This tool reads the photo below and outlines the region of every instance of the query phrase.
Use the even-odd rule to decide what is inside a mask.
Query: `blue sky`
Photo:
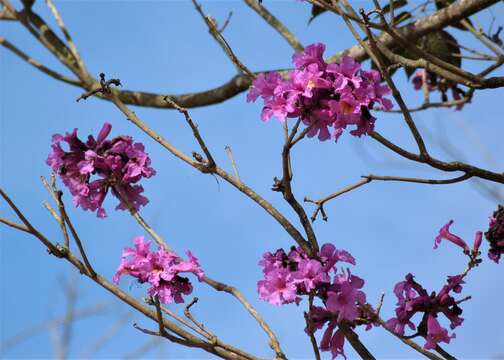
[[[141,214],[179,253],[191,248],[209,276],[239,287],[269,322],[288,355],[293,358],[311,358],[311,347],[303,329],[305,304],[276,307],[258,299],[255,285],[262,275],[257,263],[264,252],[293,245],[285,231],[254,203],[222,181],[201,174],[177,160],[135,128],[112,104],[96,99],[75,103],[82,90],[53,80],[1,48],[0,53],[0,184],[38,228],[54,241],[62,242],[58,227],[41,203],[49,198],[38,179],[51,173],[45,164],[52,134],[79,128],[81,136],[97,133],[105,120],[113,124],[112,135],[127,134],[144,143],[159,174],[143,183],[150,203]],[[325,205],[330,221],[317,220],[314,226],[320,243],[330,242],[351,252],[358,261],[352,272],[366,279],[365,291],[372,304],[385,292],[383,318],[392,317],[395,302],[392,287],[410,271],[429,290],[439,290],[447,277],[463,271],[467,260],[457,249],[444,243],[436,252],[431,248],[438,229],[450,219],[456,220],[452,231],[471,242],[476,230],[486,230],[489,216],[498,202],[482,195],[473,181],[458,184],[442,186],[374,182]],[[164,93],[179,93],[209,89],[230,79],[236,71],[210,35],[189,1],[61,1],[56,3],[90,71],[120,78],[125,88]],[[4,340],[36,323],[65,313],[61,278],[79,282],[79,308],[111,299],[107,293],[87,279],[71,275],[76,271],[67,264],[49,256],[35,239],[2,226],[0,232],[0,340]],[[275,119],[266,124],[259,120],[261,104],[246,104],[244,93],[221,104],[190,111],[219,165],[231,171],[224,147],[231,146],[243,181],[274,204],[297,225],[297,219],[278,193],[270,192],[273,177],[281,174],[280,156],[282,141],[281,127]],[[296,146],[293,156],[294,190],[299,199],[322,197],[359,180],[359,176],[369,174],[446,178],[450,175],[401,159],[370,138],[354,138],[346,134],[337,143],[306,140]],[[414,114],[432,154],[446,160],[461,160],[497,171],[502,171],[501,153],[503,149],[499,134],[504,130],[502,119],[502,90],[480,91],[462,112],[440,109]],[[485,258],[483,264],[469,275],[463,294],[474,297],[463,305],[465,324],[456,330],[457,338],[446,349],[460,358],[495,358],[503,355],[504,333],[499,303],[504,294],[503,269]],[[239,1],[204,1],[205,10],[222,23],[230,10],[234,14],[224,34],[241,60],[252,70],[289,67],[292,50],[279,35]],[[115,200],[107,199],[108,219],[98,220],[94,214],[67,206],[96,269],[110,279],[119,263],[121,250],[137,235],[147,235],[126,212],[114,212]],[[260,356],[271,356],[265,335],[235,300],[196,282],[193,294],[200,298],[194,314],[221,338]],[[326,42],[328,55],[355,43],[340,19],[325,13],[308,26],[309,5],[294,1],[265,1],[267,7],[298,35],[302,43]],[[173,111],[136,108],[136,113],[157,131],[187,153],[198,148],[181,115]],[[77,357],[130,309],[113,299],[110,311],[77,322],[69,354]],[[133,314],[114,339],[96,353],[96,357],[121,358],[151,339],[132,328],[133,321],[152,329],[156,324]],[[0,34],[38,60],[64,73],[62,66],[17,23],[0,22]],[[417,355],[381,329],[359,333],[366,346],[379,358],[409,358]],[[0,356],[16,358],[53,357],[50,334],[43,330]],[[405,148],[415,150],[414,143],[400,115],[378,114],[377,130]],[[144,357],[209,358],[209,354],[167,343],[146,353]],[[419,105],[422,99],[400,71],[395,78],[409,105]],[[120,286],[140,299],[145,294],[145,289],[125,279]],[[485,50],[466,33],[451,30],[465,45]],[[43,2],[37,2],[34,9],[54,25]],[[495,18],[504,19],[504,7],[501,3],[493,8]],[[491,15],[487,11],[478,17],[480,24],[488,23]],[[466,62],[464,66],[476,72],[483,64]],[[2,202],[1,216],[14,217]],[[357,6],[370,7],[370,2],[357,2]],[[172,310],[183,311],[183,306],[171,306]],[[453,146],[457,155],[444,150]],[[70,194],[64,193],[70,206]],[[355,355],[347,346],[348,355]]]

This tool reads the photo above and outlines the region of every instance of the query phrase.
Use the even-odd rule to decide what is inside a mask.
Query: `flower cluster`
[[[425,78],[429,92],[438,90],[441,94],[441,98],[443,102],[448,102],[448,97],[447,93],[450,89],[451,91],[454,102],[460,100],[467,95],[465,92],[457,86],[457,84],[450,81],[444,78],[440,77],[436,74],[430,72],[426,72]],[[412,82],[415,90],[421,90],[423,86],[424,80],[424,69],[416,72],[412,79]],[[455,110],[458,111],[462,109],[465,103],[461,103],[456,105]]]
[[[299,304],[302,295],[309,295],[321,299],[325,307],[312,306],[308,315],[311,325],[306,330],[309,334],[320,329],[328,322],[328,325],[320,345],[321,350],[332,352],[333,358],[340,354],[344,356],[343,348],[344,342],[343,334],[339,331],[333,332],[336,326],[341,320],[352,321],[364,315],[358,306],[366,303],[366,296],[362,290],[364,280],[352,274],[349,270],[337,273],[336,263],[341,262],[355,264],[355,260],[351,254],[343,250],[338,250],[331,244],[323,245],[315,258],[311,258],[300,248],[293,247],[288,254],[281,248],[274,253],[266,252],[259,263],[263,268],[264,279],[258,282],[258,293],[262,299],[276,305],[292,303]],[[335,274],[331,280],[331,273]]]
[[[387,327],[403,337],[406,326],[415,331],[426,339],[424,349],[434,349],[439,342],[449,343],[451,339],[456,337],[454,333],[448,336],[448,330],[442,327],[438,320],[438,315],[443,314],[450,322],[450,327],[452,330],[462,324],[463,320],[460,316],[462,311],[457,302],[449,292],[459,293],[462,291],[463,275],[452,276],[448,276],[447,284],[442,287],[437,295],[434,291],[430,294],[418,283],[414,279],[413,274],[407,274],[404,281],[400,282],[395,285],[394,292],[398,300],[395,312],[396,316],[387,321]],[[420,323],[417,327],[412,321],[412,317],[418,313],[423,313]]]
[[[504,252],[504,207],[500,205],[490,218],[489,229],[485,234],[485,238],[489,241],[490,247],[488,254],[489,258],[498,264],[501,257]]]
[[[74,205],[85,210],[97,211],[97,216],[102,218],[107,216],[102,206],[109,189],[120,201],[117,209],[128,209],[127,203],[137,210],[148,203],[148,199],[141,194],[144,190],[142,186],[137,184],[142,177],[149,178],[157,172],[150,166],[151,162],[141,143],[134,143],[132,137],[121,135],[110,140],[106,139],[111,130],[111,125],[105,122],[96,139],[91,134],[85,143],[77,137],[77,129],[63,135],[57,134],[52,137],[52,151],[49,155],[46,162],[59,176],[72,193]],[[64,150],[61,146],[63,142],[67,144],[69,150]]]
[[[438,294],[434,292],[429,294],[420,284],[415,281],[413,274],[407,274],[404,281],[395,284],[394,292],[398,300],[395,311],[396,316],[387,321],[387,327],[403,337],[406,325],[426,339],[424,349],[434,349],[439,342],[449,343],[455,337],[454,333],[448,335],[448,330],[441,326],[438,320],[438,315],[443,314],[450,322],[451,331],[463,323],[463,318],[460,317],[462,310],[459,306],[460,301],[456,301],[450,292],[461,293],[463,280],[470,269],[476,266],[481,262],[479,249],[482,242],[482,232],[476,232],[472,248],[460,237],[450,232],[450,228],[454,221],[451,220],[441,228],[434,242],[434,250],[438,247],[442,241],[446,240],[461,248],[469,258],[469,269],[460,275],[448,276],[447,284],[442,287]],[[418,326],[413,323],[412,319],[417,313],[423,313],[421,320]]]
[[[370,112],[377,103],[383,109],[392,109],[392,103],[382,96],[389,94],[390,90],[386,85],[382,85],[379,72],[375,70],[365,71],[360,69],[360,64],[350,57],[343,57],[339,64],[328,64],[323,60],[324,44],[318,43],[309,46],[302,52],[293,55],[294,70],[290,71],[286,80],[277,71],[259,75],[254,81],[247,96],[247,101],[254,101],[260,96],[264,101],[264,106],[261,117],[262,121],[267,121],[273,116],[283,122],[288,118],[300,118],[310,129],[307,135],[312,137],[318,134],[318,138],[322,141],[332,138],[337,140],[347,126],[352,125],[357,127],[349,133],[356,136],[367,134],[374,129],[375,119]]]
[[[173,252],[165,250],[163,247],[159,247],[157,251],[153,252],[149,251],[151,240],[144,242],[144,236],[139,236],[134,239],[135,248],[124,248],[122,255],[122,260],[118,269],[113,279],[113,283],[118,283],[122,275],[128,275],[138,279],[138,282],[143,283],[147,282],[151,285],[147,292],[151,296],[157,296],[162,303],[183,303],[182,295],[189,295],[192,291],[192,285],[188,278],[178,275],[181,273],[187,272],[195,274],[200,282],[204,277],[204,273],[199,264],[197,258],[193,256],[191,252],[187,250],[188,261],[184,261]]]

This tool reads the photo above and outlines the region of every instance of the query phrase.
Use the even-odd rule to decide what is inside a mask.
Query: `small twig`
[[[440,179],[442,180],[434,179],[429,179],[415,178],[392,176],[385,176],[371,175],[363,176],[361,177],[370,180],[391,181],[407,182],[418,183],[436,185],[451,184],[463,181],[469,179],[474,176],[471,174],[467,174],[467,173],[460,176],[454,178],[448,179]]]
[[[204,326],[204,325],[197,321],[192,315],[190,311],[190,308],[197,303],[199,299],[195,296],[188,304],[185,308],[184,311],[184,315],[195,325],[204,333],[206,334],[205,337],[209,338],[210,341],[215,343],[216,339],[215,335],[208,331]]]
[[[362,186],[372,181],[372,179],[368,179],[366,178],[354,184],[348,186],[342,189],[337,192],[317,200],[313,200],[307,197],[304,198],[304,202],[308,202],[317,205],[317,207],[314,212],[311,218],[312,222],[314,222],[319,212],[321,212],[323,217],[323,221],[327,221],[328,218],[324,211],[323,207],[326,202],[339,196],[345,193],[349,192]]]
[[[180,106],[172,99],[167,96],[164,100],[171,105],[178,111],[183,114],[188,124],[192,130],[193,134],[197,141],[201,149],[205,154],[207,158],[207,162],[208,172],[212,172],[215,170],[216,164],[212,156],[200,134],[197,126],[192,119],[187,109]]]
[[[253,318],[257,321],[260,326],[268,336],[270,340],[270,346],[275,352],[278,359],[286,359],[285,355],[281,349],[278,339],[264,319],[260,315],[254,307],[248,301],[240,291],[236,288],[214,280],[205,276],[203,281],[218,291],[223,291],[235,297],[245,308]]]
[[[231,147],[228,145],[226,145],[225,148],[226,153],[231,163],[234,173],[236,179],[241,182],[239,175],[238,169],[235,161]]]
[[[66,27],[60,14],[52,0],[45,0],[47,5],[54,17],[58,25],[63,33],[66,40],[69,48],[79,67],[82,71],[87,72],[81,57]]]
[[[175,319],[184,325],[197,333],[202,336],[206,338],[207,334],[201,331],[201,330],[185,320],[185,319],[181,317],[172,311],[162,306],[161,307],[161,311],[171,317]]]
[[[376,308],[376,315],[379,316],[384,302],[385,293],[382,293],[380,296],[380,298]]]
[[[36,237],[47,247],[48,251],[58,257],[64,257],[66,254],[63,249],[57,246],[52,243],[36,229],[32,225],[26,218],[23,214],[6,193],[0,188],[0,195],[7,203],[26,227],[26,230],[20,229],[21,230],[30,233]],[[8,221],[2,222],[13,227],[17,227],[12,225],[16,223]]]
[[[1,218],[0,216],[0,223],[2,223],[11,227],[15,229],[29,233],[31,233],[30,229],[27,227],[25,225],[14,222],[5,218]]]
[[[221,33],[226,29],[229,24],[232,17],[233,13],[231,10],[228,14],[228,15],[225,20],[223,25],[218,29],[218,32]]]
[[[286,27],[282,23],[282,22],[269,12],[259,1],[255,0],[244,0],[245,3],[251,8],[260,16],[282,36],[291,46],[295,51],[300,52],[304,50],[303,46],[293,33]]]
[[[215,21],[212,17],[205,15],[201,6],[196,0],[192,0],[193,3],[197,11],[201,16],[205,22],[208,28],[211,35],[218,43],[230,59],[240,72],[247,76],[251,79],[255,79],[256,75],[245,66],[238,58],[219,30]]]
[[[96,273],[90,263],[87,256],[79,236],[72,223],[67,213],[62,199],[63,193],[62,191],[57,191],[56,194],[58,198],[58,206],[61,212],[61,216],[68,226],[81,255],[83,259],[86,268],[89,273],[90,277],[92,278],[96,277]]]
[[[111,94],[112,91],[110,87],[111,85],[120,86],[121,86],[121,82],[120,79],[113,79],[105,80],[105,75],[104,73],[100,73],[100,87],[88,91],[88,92],[84,93],[78,98],[75,100],[78,102],[82,99],[86,100],[88,98],[94,95],[99,94],[107,95]]]
[[[55,79],[71,85],[80,87],[84,84],[79,80],[72,79],[57,72],[47,67],[25,53],[7,40],[3,37],[0,36],[0,44],[26,62],[47,75]]]

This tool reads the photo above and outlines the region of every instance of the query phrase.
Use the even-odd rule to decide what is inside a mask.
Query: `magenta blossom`
[[[139,236],[134,239],[135,248],[126,248],[123,250],[121,263],[116,273],[113,278],[113,283],[119,283],[121,276],[128,275],[137,279],[139,283],[149,282],[150,286],[147,293],[151,296],[157,296],[162,303],[183,303],[182,295],[189,295],[192,291],[192,285],[189,279],[180,275],[182,273],[193,273],[201,282],[205,276],[196,257],[188,250],[187,255],[190,260],[184,261],[173,252],[165,250],[162,246],[156,251],[152,253],[149,249],[151,241],[144,242],[144,236]]]
[[[97,216],[101,218],[105,217],[106,213],[102,205],[110,188],[113,195],[120,199],[117,209],[127,209],[126,201],[136,210],[148,203],[148,199],[142,195],[144,188],[137,183],[143,178],[149,178],[157,173],[150,165],[151,161],[142,144],[133,142],[132,138],[128,136],[119,136],[110,140],[106,139],[111,130],[111,125],[105,122],[96,139],[90,134],[86,142],[81,141],[77,135],[77,129],[64,135],[57,134],[53,136],[52,152],[48,157],[46,162],[61,179],[71,192],[75,206],[80,207],[85,210],[97,211]],[[68,150],[62,149],[62,142],[67,144]]]
[[[350,57],[342,57],[340,64],[327,64],[323,59],[325,45],[318,43],[307,46],[303,52],[294,54],[293,59],[295,69],[289,72],[284,79],[277,71],[259,75],[254,81],[247,96],[247,101],[254,101],[261,96],[265,104],[260,118],[265,122],[274,116],[281,121],[285,121],[289,118],[297,118],[310,128],[307,134],[308,138],[318,135],[319,140],[323,141],[332,138],[337,140],[347,126],[356,126],[350,133],[355,136],[361,136],[369,133],[374,130],[375,119],[370,112],[375,106],[388,111],[392,107],[392,103],[384,97],[390,93],[388,86],[381,84],[381,78],[379,72],[375,70],[365,71],[360,69],[360,64]]]
[[[440,342],[450,343],[450,339],[455,338],[455,334],[448,336],[448,330],[442,327],[439,323],[437,319],[438,314],[443,314],[450,322],[450,327],[452,330],[461,325],[464,319],[460,317],[462,310],[459,305],[450,292],[459,293],[462,291],[463,275],[449,276],[447,282],[437,294],[435,292],[429,293],[418,283],[414,279],[413,274],[407,274],[405,280],[395,285],[394,292],[398,300],[395,312],[396,316],[390,319],[386,323],[388,328],[401,336],[405,335],[404,330],[407,325],[412,331],[416,329],[419,335],[423,336],[426,340],[424,347],[426,349],[432,349]],[[414,324],[412,318],[418,313],[423,314],[419,326]]]
[[[450,343],[450,340],[456,337],[456,334],[452,334],[451,336],[448,336],[448,331],[440,325],[437,319],[433,314],[429,314],[427,320],[427,330],[426,343],[424,346],[425,349],[432,349],[436,348],[436,345],[440,342]]]
[[[346,320],[351,321],[355,319],[360,313],[358,306],[364,304],[366,301],[366,295],[360,290],[364,284],[364,280],[358,277],[353,275],[352,276],[349,270],[347,273],[339,274],[335,276],[333,287],[329,290],[326,305],[326,309],[334,313],[338,313],[337,321]]]
[[[449,230],[454,221],[452,220],[451,220],[441,228],[439,232],[439,235],[435,238],[434,249],[436,249],[443,239],[445,239],[462,248],[465,253],[469,253],[470,251],[469,247],[466,242],[459,237],[453,234]]]

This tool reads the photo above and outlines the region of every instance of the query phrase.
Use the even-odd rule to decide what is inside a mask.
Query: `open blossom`
[[[366,302],[366,295],[360,290],[364,284],[364,280],[358,277],[353,275],[349,271],[346,273],[335,275],[334,284],[328,292],[326,306],[328,310],[334,313],[338,313],[337,321],[345,320],[352,321],[360,314],[360,312],[357,306]]]
[[[448,335],[448,330],[442,327],[438,320],[438,315],[443,314],[449,321],[452,330],[461,325],[464,319],[460,317],[462,310],[450,292],[459,293],[462,291],[463,275],[449,276],[447,282],[437,294],[435,292],[429,293],[418,283],[414,279],[413,274],[407,274],[404,281],[397,283],[394,289],[394,292],[398,300],[396,309],[395,310],[396,316],[387,321],[387,327],[399,335],[404,336],[406,326],[412,330],[416,329],[418,333],[426,339],[424,349],[432,349],[440,342],[449,343],[452,338],[455,338],[455,334]],[[419,313],[423,315],[418,325],[415,325],[412,319],[415,315]]]
[[[487,232],[485,232],[485,237],[489,243],[490,247],[488,254],[488,257],[495,262],[499,263],[501,257],[504,253],[504,207],[500,205],[490,218],[489,228]]]
[[[192,285],[189,279],[180,275],[182,273],[193,273],[201,282],[204,277],[204,273],[200,266],[196,257],[189,251],[186,253],[189,259],[188,261],[184,261],[173,252],[165,250],[162,246],[158,250],[153,252],[149,250],[151,241],[144,242],[144,236],[139,236],[134,239],[135,248],[126,248],[123,250],[121,263],[116,273],[113,278],[114,283],[119,283],[120,279],[123,275],[128,275],[134,277],[141,283],[149,282],[150,286],[147,293],[151,296],[157,296],[162,303],[183,303],[182,295],[189,295],[192,291]]]
[[[382,85],[379,72],[375,70],[365,71],[360,68],[360,64],[350,57],[342,57],[340,64],[327,64],[322,57],[325,49],[325,44],[318,43],[307,46],[304,51],[293,55],[294,70],[290,71],[286,80],[277,72],[261,74],[255,79],[247,96],[247,101],[254,101],[259,97],[263,98],[264,104],[261,119],[266,121],[273,117],[285,122],[287,118],[299,118],[306,126],[311,127],[306,136],[310,137],[317,136],[322,141],[332,138],[337,140],[347,126],[356,126],[350,133],[355,136],[361,136],[369,133],[374,129],[375,119],[370,112],[376,105],[385,110],[392,109],[392,102],[383,96],[390,94],[390,90],[386,85]]]
[[[144,188],[137,183],[143,178],[149,178],[155,175],[155,171],[150,165],[151,161],[142,144],[133,142],[131,137],[122,135],[109,140],[105,139],[110,133],[112,126],[105,122],[96,139],[91,134],[85,143],[77,137],[77,129],[63,135],[57,134],[52,137],[52,151],[49,155],[46,162],[61,179],[71,192],[75,206],[80,207],[85,210],[97,211],[97,217],[105,217],[106,213],[102,205],[109,190],[121,201],[116,208],[124,210],[128,208],[122,199],[124,199],[136,210],[148,203],[148,199],[142,195]],[[66,143],[67,151],[62,148],[62,143]]]

